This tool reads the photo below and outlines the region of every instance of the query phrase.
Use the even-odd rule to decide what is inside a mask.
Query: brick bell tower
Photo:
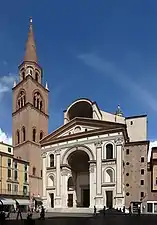
[[[13,101],[12,124],[12,135],[14,151],[15,156],[30,162],[29,175],[30,197],[42,196],[42,168],[41,151],[39,142],[42,138],[48,134],[48,88],[43,86],[42,81],[42,69],[38,63],[36,51],[36,47],[33,32],[32,19],[30,19],[28,38],[26,44],[24,60],[19,67],[19,83],[14,82],[13,93]]]

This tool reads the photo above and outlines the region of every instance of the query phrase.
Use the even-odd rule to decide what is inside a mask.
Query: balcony
[[[12,191],[14,190],[8,191],[7,189],[3,189],[1,190],[0,191],[0,195],[4,195],[15,196],[28,197],[29,196],[29,192],[17,191]]]

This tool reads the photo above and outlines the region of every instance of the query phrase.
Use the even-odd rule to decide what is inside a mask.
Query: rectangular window
[[[33,170],[32,173],[34,177],[36,174],[36,169],[37,168],[33,167]]]
[[[26,195],[27,195],[27,186],[23,186],[23,194]]]
[[[126,149],[126,154],[129,155],[129,149]]]
[[[16,181],[18,178],[18,171],[16,169],[14,172],[14,180]]]
[[[11,169],[8,169],[8,179],[12,178],[11,177]]]
[[[17,193],[18,191],[18,185],[16,184],[14,184],[14,192]]]
[[[141,157],[141,161],[143,164],[144,160],[144,157]]]
[[[24,168],[24,170],[27,171],[27,165],[25,163]]]
[[[8,152],[11,153],[11,149],[12,148],[8,147]]]
[[[8,167],[11,167],[11,160],[12,159],[8,158]]]
[[[11,192],[11,184],[7,184],[8,192]]]
[[[41,178],[42,176],[42,169],[41,171]]]
[[[144,175],[144,169],[141,169],[141,175]]]
[[[144,180],[141,180],[141,185],[144,185]]]
[[[14,168],[17,169],[17,162],[15,160],[14,164]]]
[[[154,203],[154,213],[157,213],[157,203]]]
[[[145,197],[144,196],[144,192],[141,192],[141,198]]]
[[[157,176],[156,178],[156,186],[157,184]]]
[[[151,203],[147,203],[147,212],[148,212],[152,213],[153,211],[153,204]]]
[[[24,181],[27,182],[27,173],[25,173],[24,177]]]

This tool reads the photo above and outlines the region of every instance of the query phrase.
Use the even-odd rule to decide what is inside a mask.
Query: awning
[[[16,199],[17,203],[20,205],[30,205],[30,200],[28,199]]]
[[[34,197],[34,200],[38,202],[42,202],[42,198],[38,197]]]
[[[0,202],[4,205],[14,205],[16,203],[15,200],[11,199],[4,198],[0,198]]]

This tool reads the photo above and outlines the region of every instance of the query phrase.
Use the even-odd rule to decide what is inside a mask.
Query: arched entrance
[[[73,207],[74,204],[78,207],[89,207],[90,203],[89,176],[89,160],[90,160],[88,155],[85,151],[81,150],[80,151],[78,147],[78,150],[73,151],[68,157],[67,160],[68,164],[71,169],[71,173],[72,175],[73,176],[69,177],[67,184],[68,198],[68,207]],[[76,200],[76,204],[75,204],[75,200]]]

